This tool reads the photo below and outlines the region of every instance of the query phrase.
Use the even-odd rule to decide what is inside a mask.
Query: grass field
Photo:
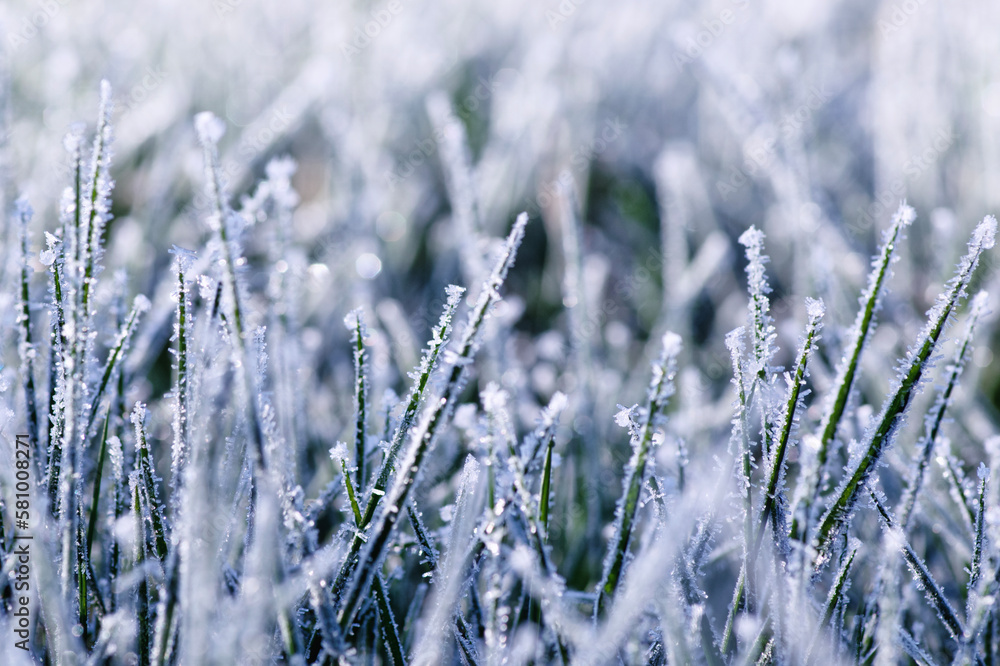
[[[77,4],[15,0],[0,10],[0,664],[993,664],[1000,659],[1000,376],[994,364],[1000,159],[1000,49],[992,35],[1000,10],[976,3],[633,2],[379,2],[329,6],[305,0]]]

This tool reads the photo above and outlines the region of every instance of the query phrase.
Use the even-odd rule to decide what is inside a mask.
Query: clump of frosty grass
[[[880,409],[864,417],[858,385],[901,242],[917,215],[904,203],[883,235],[852,327],[831,320],[823,301],[806,297],[799,341],[788,370],[776,366],[777,341],[763,232],[752,226],[742,234],[749,298],[745,324],[726,336],[733,376],[730,432],[685,443],[673,428],[682,408],[673,404],[685,360],[685,340],[670,331],[658,336],[643,403],[620,407],[615,419],[631,449],[619,487],[603,487],[589,474],[604,442],[564,424],[564,414],[586,411],[594,394],[581,379],[579,394],[555,392],[527,432],[520,432],[517,396],[500,382],[477,382],[477,360],[503,347],[495,313],[530,220],[522,213],[489,257],[463,246],[463,271],[482,283],[445,289],[437,322],[415,368],[400,368],[406,397],[373,395],[372,324],[360,309],[346,315],[346,349],[353,356],[351,418],[334,432],[309,433],[309,415],[330,406],[301,386],[304,334],[292,315],[295,285],[284,268],[266,267],[268,288],[253,293],[243,239],[261,227],[288,225],[296,202],[289,160],[272,162],[254,195],[233,209],[224,186],[217,147],[226,127],[210,113],[195,118],[204,159],[210,236],[202,248],[172,248],[168,285],[130,299],[124,274],[103,278],[104,230],[111,218],[111,93],[106,83],[91,148],[78,130],[65,140],[72,167],[58,222],[37,248],[28,233],[33,211],[24,199],[16,204],[19,251],[17,331],[4,332],[18,350],[20,384],[3,386],[5,432],[26,432],[31,462],[15,457],[13,437],[3,437],[0,509],[0,626],[4,663],[102,664],[555,663],[994,663],[1000,643],[1000,544],[995,467],[1000,447],[987,445],[973,481],[943,435],[988,306],[985,292],[964,304],[984,253],[993,246],[998,223],[987,216],[896,366]],[[128,398],[145,379],[145,330],[162,330],[171,350],[171,389],[145,403]],[[566,304],[583,303],[578,221],[570,215],[565,224]],[[299,477],[299,459],[319,445],[327,485],[309,493]],[[592,493],[615,498],[613,520],[592,530],[582,526],[601,517],[581,508]],[[31,536],[29,587],[18,587],[18,546]],[[29,276],[34,253],[48,272],[46,293],[36,293]],[[586,318],[569,317],[570,339],[585,341]],[[576,569],[572,586],[564,576],[573,559],[604,564]],[[27,636],[20,638],[21,598],[28,598]],[[945,335],[958,318],[965,321],[952,346]],[[575,349],[581,369],[589,362],[583,341]],[[840,344],[827,347],[822,334],[833,330]]]

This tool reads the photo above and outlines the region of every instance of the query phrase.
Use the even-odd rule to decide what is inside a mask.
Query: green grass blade
[[[892,273],[891,267],[896,259],[896,249],[903,239],[906,229],[915,220],[915,211],[902,202],[893,217],[891,227],[884,232],[881,246],[873,259],[867,287],[860,297],[860,305],[851,334],[851,344],[838,367],[835,383],[836,391],[830,394],[819,429],[820,433],[814,473],[803,482],[810,487],[805,488],[801,499],[806,520],[800,525],[798,518],[793,522],[792,537],[804,542],[808,540],[809,516],[828,480],[828,463],[830,452],[854,386],[861,356],[875,328],[876,317],[887,282]]]
[[[831,586],[816,628],[816,632],[807,650],[805,657],[805,663],[810,663],[812,654],[826,629],[837,608],[845,601],[845,595],[849,580],[849,576],[858,551],[858,547],[854,547],[843,561]]]
[[[820,441],[818,457],[821,470],[827,463],[829,448],[835,437],[852,389],[862,353],[871,334],[886,282],[890,276],[897,246],[902,241],[905,230],[915,219],[915,211],[903,202],[893,217],[891,227],[885,232],[879,252],[873,260],[867,288],[861,298],[862,306],[857,315],[853,329],[851,346],[838,370],[835,393],[824,415],[820,428]]]
[[[107,455],[108,445],[109,424],[111,419],[110,408],[105,420],[104,427],[102,433],[101,443],[95,475],[94,488],[87,534],[86,549],[88,562],[91,556],[93,544],[96,531],[98,515],[100,494],[104,466]]]
[[[340,609],[339,621],[342,631],[352,627],[362,597],[366,592],[389,543],[390,538],[415,482],[423,460],[432,447],[439,428],[447,421],[464,383],[465,367],[471,363],[478,348],[481,329],[493,305],[500,300],[499,291],[514,260],[527,223],[527,215],[522,212],[515,223],[496,265],[481,291],[476,304],[469,316],[469,320],[458,350],[451,362],[446,382],[439,398],[429,402],[423,418],[409,436],[409,446],[396,479],[386,498],[386,506],[379,521],[373,525],[372,535],[361,554],[351,585]]]
[[[166,522],[158,493],[155,474],[149,450],[145,427],[145,420],[146,410],[145,405],[137,402],[131,416],[131,420],[134,426],[136,442],[136,468],[140,476],[142,493],[149,510],[155,554],[161,562],[165,562],[168,550],[165,528]]]
[[[189,332],[192,325],[192,317],[187,275],[195,258],[193,253],[175,246],[170,251],[174,255],[177,280],[176,295],[177,305],[174,332],[177,347],[175,366],[176,377],[174,389],[173,432],[174,438],[171,468],[171,486],[175,491],[181,487],[181,478],[190,446],[189,420],[190,400],[189,356]],[[179,497],[179,493],[175,492],[174,497]]]
[[[676,360],[681,344],[679,337],[672,333],[667,333],[663,339],[663,347],[660,358],[653,367],[653,377],[648,392],[646,409],[642,425],[633,431],[633,454],[626,468],[626,475],[623,485],[623,495],[618,505],[613,536],[609,542],[604,571],[595,606],[595,617],[599,617],[610,599],[614,596],[621,576],[639,503],[640,492],[655,431],[660,425],[661,415],[673,390],[673,379],[676,372]]]
[[[759,550],[768,520],[776,519],[775,510],[779,490],[778,486],[783,475],[784,459],[796,418],[802,388],[805,383],[807,363],[816,342],[821,325],[821,319],[825,311],[821,301],[813,301],[807,298],[807,308],[809,315],[804,341],[800,350],[789,388],[787,400],[773,454],[769,462],[770,472],[766,488],[754,545],[750,555],[751,569]],[[779,530],[783,530],[785,526],[774,524],[773,528],[777,539]]]
[[[899,645],[914,662],[919,666],[937,666],[936,662],[927,653],[918,643],[914,637],[903,628],[899,627]]]
[[[122,361],[138,322],[139,316],[150,309],[150,302],[146,297],[139,295],[135,300],[131,311],[126,321],[121,328],[111,349],[97,387],[90,399],[90,408],[83,436],[88,436],[97,414],[101,400],[113,374]]]
[[[366,334],[360,310],[353,310],[345,319],[345,324],[352,333],[353,337],[352,344],[354,348],[355,382],[355,413],[356,417],[355,430],[355,484],[359,492],[363,493],[367,481],[366,468],[366,452],[368,400],[367,355],[364,345]],[[360,514],[357,519],[358,527],[362,527]]]
[[[26,426],[32,442],[38,442],[40,433],[34,373],[34,364],[36,351],[33,343],[31,321],[30,305],[28,251],[28,228],[33,212],[26,199],[22,197],[16,203],[20,235],[20,289],[18,306],[19,310],[17,319],[20,326],[19,355],[21,362],[22,381],[26,406]]]
[[[985,311],[987,297],[986,292],[979,292],[974,299],[964,335],[950,366],[946,383],[939,393],[930,414],[925,419],[925,433],[917,448],[918,454],[913,476],[910,480],[903,499],[898,521],[905,533],[908,526],[928,466],[953,394],[966,364],[971,354],[972,342],[976,326]]]
[[[869,431],[863,443],[863,453],[844,482],[821,520],[816,536],[817,563],[821,563],[827,558],[834,539],[846,526],[858,499],[869,477],[881,460],[884,452],[891,444],[898,420],[904,415],[938,345],[942,334],[964,296],[975,269],[983,252],[993,246],[997,225],[995,218],[989,216],[979,225],[969,243],[969,251],[960,263],[956,275],[949,283],[932,310],[916,347],[911,349],[904,360],[902,371],[875,424]]]
[[[85,319],[89,316],[90,298],[95,276],[95,266],[100,258],[100,244],[104,225],[109,214],[107,198],[110,190],[109,169],[110,163],[111,117],[113,109],[113,101],[111,87],[107,81],[101,81],[101,98],[91,160],[91,169],[86,188],[89,192],[84,242],[80,250],[83,263],[83,278],[81,288],[81,313]]]
[[[450,338],[453,318],[465,289],[452,285],[447,288],[447,302],[419,366],[414,372],[414,382],[407,399],[407,403],[369,495],[363,514],[357,524],[363,530],[368,528],[392,479],[397,459],[409,435],[419,408],[425,399],[429,382],[437,367],[441,352]],[[338,597],[353,571],[364,540],[359,532],[351,542],[349,550],[332,589],[333,596]]]
[[[925,592],[925,596],[937,613],[939,618],[951,636],[957,641],[961,641],[965,631],[962,623],[957,614],[948,601],[940,587],[931,574],[926,565],[918,556],[905,536],[900,535],[902,542],[902,554],[914,577]],[[895,529],[894,520],[886,508],[881,498],[873,491],[868,492],[884,525],[889,529]]]
[[[177,554],[175,548],[168,556],[166,564],[165,584],[162,589],[162,597],[158,608],[156,629],[152,653],[152,666],[164,666],[169,663],[175,647],[176,629],[175,617],[176,613],[180,574]]]
[[[264,448],[264,428],[261,420],[256,397],[257,393],[254,376],[251,370],[255,365],[249,355],[247,346],[245,317],[239,279],[237,273],[237,243],[230,235],[230,216],[235,215],[226,201],[223,185],[217,145],[225,130],[224,123],[208,111],[196,115],[195,122],[200,142],[203,149],[209,198],[215,210],[208,220],[221,245],[225,268],[219,287],[227,293],[237,357],[240,363],[242,380],[246,393],[246,401],[249,414],[249,429],[251,449],[255,466],[266,469],[267,463]]]
[[[736,619],[740,611],[745,606],[746,602],[747,559],[745,557],[738,576],[737,581],[724,628],[720,644],[720,650],[723,655],[728,655],[731,650],[735,648],[735,629]]]
[[[47,250],[44,258],[49,264],[52,275],[52,303],[50,345],[50,392],[48,418],[48,446],[46,468],[48,493],[50,509],[53,516],[58,516],[58,484],[62,460],[62,439],[68,410],[65,401],[66,364],[65,360],[70,348],[66,333],[65,307],[63,289],[64,243],[54,235],[47,234]]]
[[[539,499],[539,510],[538,515],[540,523],[544,533],[548,535],[549,508],[551,493],[551,483],[554,441],[554,437],[549,437],[545,449],[545,454]]]
[[[961,467],[961,463],[952,452],[948,451],[944,457],[945,477],[949,484],[952,498],[959,510],[969,534],[973,535],[975,531],[976,515],[976,510],[972,499],[968,496],[965,482],[966,477]]]
[[[138,631],[138,658],[140,666],[150,666],[150,627],[148,586],[146,573],[142,573],[139,580],[138,593],[137,619],[139,624]],[[134,555],[136,568],[142,570],[145,564],[147,538],[143,516],[141,497],[141,483],[138,472],[133,472],[130,476],[130,482],[135,525],[135,546]]]
[[[980,483],[978,497],[978,509],[975,524],[975,536],[973,544],[973,553],[969,571],[969,579],[967,585],[967,592],[968,606],[966,614],[967,618],[973,616],[973,607],[983,567],[984,545],[984,533],[986,517],[986,490],[990,474],[989,469],[981,462],[978,472]]]
[[[405,666],[406,662],[396,623],[388,598],[384,579],[380,574],[375,579],[372,587],[378,611],[378,620],[382,635],[387,645],[394,666]]]
[[[331,450],[331,457],[335,462],[339,462],[342,473],[345,486],[347,491],[356,529],[361,530],[361,525],[362,517],[350,469],[347,462],[348,455],[346,446],[343,442],[338,442],[337,446]]]

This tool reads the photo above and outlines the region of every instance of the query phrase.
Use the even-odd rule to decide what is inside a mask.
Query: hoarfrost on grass
[[[138,30],[134,11],[115,24],[128,43],[110,66],[83,56],[108,34],[69,3],[27,39],[14,15],[4,78],[11,108],[0,116],[0,198],[6,223],[0,411],[6,433],[32,433],[31,462],[0,465],[0,554],[13,555],[22,470],[29,472],[37,608],[30,656],[41,663],[69,651],[95,663],[129,654],[148,664],[251,661],[376,663],[785,663],[871,661],[971,662],[1000,650],[994,572],[999,565],[993,416],[981,388],[995,384],[985,293],[963,304],[967,290],[994,280],[995,219],[968,225],[956,211],[989,209],[990,152],[977,151],[998,129],[990,80],[977,66],[919,85],[905,66],[916,52],[977,64],[969,50],[987,53],[969,25],[927,31],[922,13],[865,49],[880,20],[844,21],[844,8],[778,24],[747,13],[744,36],[721,35],[696,55],[661,27],[691,20],[669,6],[542,13],[504,5],[399,12],[307,7],[293,1],[272,18],[220,2],[197,11],[182,31],[168,22]],[[802,49],[844,39],[848,24],[863,26],[860,50]],[[70,125],[58,157],[49,152],[84,103],[97,109],[96,125]],[[967,252],[926,317],[927,302],[970,234]],[[490,30],[438,30],[469,13]],[[943,364],[944,335],[959,318],[967,321]],[[665,61],[670,74],[651,86],[637,82]],[[919,146],[941,120],[955,135]],[[76,83],[106,70],[117,86]],[[926,595],[899,593],[909,574]],[[614,27],[591,49],[594,24]],[[135,73],[132,61],[165,65]]]

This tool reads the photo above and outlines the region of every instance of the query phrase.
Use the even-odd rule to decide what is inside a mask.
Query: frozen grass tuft
[[[865,279],[800,289],[782,255],[790,240],[773,225],[715,229],[697,248],[682,221],[663,220],[664,242],[683,245],[646,264],[627,288],[611,283],[621,273],[578,207],[574,186],[561,182],[542,221],[497,208],[480,186],[478,135],[451,112],[446,95],[427,104],[443,134],[442,172],[452,209],[419,244],[402,215],[372,215],[363,196],[344,209],[350,223],[320,251],[307,233],[317,210],[298,210],[297,163],[281,157],[249,169],[262,182],[240,185],[222,156],[227,125],[209,112],[193,118],[205,179],[182,244],[154,248],[158,269],[136,280],[109,250],[121,232],[113,214],[113,93],[103,81],[93,142],[76,126],[65,139],[70,164],[56,219],[34,218],[25,198],[12,205],[13,261],[3,286],[13,310],[1,344],[17,366],[4,375],[0,483],[0,638],[15,636],[16,536],[36,535],[28,655],[38,663],[264,663],[305,664],[696,663],[994,663],[1000,647],[1000,564],[994,428],[971,383],[988,360],[989,296],[978,289],[998,228],[992,215],[976,226],[956,269],[924,316],[911,310],[925,295],[890,295],[894,266],[913,271],[904,236],[926,232],[906,203],[886,222]],[[392,264],[408,252],[428,255],[431,289],[422,292]],[[682,154],[671,150],[663,162],[664,188],[698,206],[698,194],[681,193]],[[532,291],[557,293],[553,311],[522,322]],[[645,290],[660,310],[619,310],[615,297]],[[14,456],[13,430],[27,432],[33,463]],[[411,289],[427,302],[413,318],[399,299]],[[378,271],[349,271],[375,248],[381,253]],[[544,234],[560,258],[550,267],[539,248]],[[18,516],[30,504],[30,527]]]

